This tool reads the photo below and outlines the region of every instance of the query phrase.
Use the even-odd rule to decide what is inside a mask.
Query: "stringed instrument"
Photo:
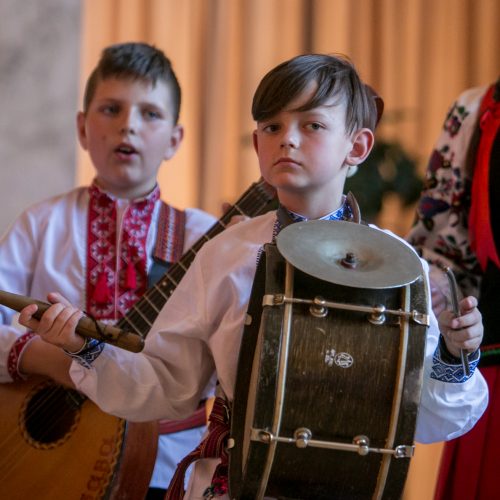
[[[158,422],[132,423],[105,413],[79,392],[65,388],[45,378],[34,377],[26,381],[0,385],[0,497],[11,500],[35,499],[40,500],[89,500],[93,499],[134,500],[145,498],[155,461],[158,438]],[[114,327],[121,330],[134,333],[144,339],[161,309],[175,289],[203,244],[222,232],[234,215],[255,216],[268,211],[275,197],[275,191],[261,179],[250,186],[240,198],[168,271],[133,307]],[[16,309],[11,303],[4,303],[0,291],[0,303]],[[135,351],[140,343],[132,342]],[[88,331],[88,336],[100,337]]]

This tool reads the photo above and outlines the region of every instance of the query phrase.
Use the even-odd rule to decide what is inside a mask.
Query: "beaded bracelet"
[[[73,359],[78,363],[85,368],[90,369],[92,364],[102,352],[104,348],[104,343],[96,339],[89,337],[87,337],[84,344],[81,349],[75,352],[71,352],[65,349],[63,349],[65,353]]]

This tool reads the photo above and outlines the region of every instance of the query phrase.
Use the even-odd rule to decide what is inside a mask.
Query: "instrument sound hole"
[[[67,438],[78,421],[79,415],[78,407],[81,403],[81,396],[75,391],[66,389],[60,386],[50,385],[50,386],[42,388],[32,395],[25,408],[24,417],[26,436],[31,443],[43,447],[59,444]]]

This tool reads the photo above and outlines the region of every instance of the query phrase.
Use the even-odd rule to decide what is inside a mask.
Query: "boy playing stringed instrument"
[[[197,209],[178,210],[162,201],[157,183],[157,174],[162,162],[173,157],[183,140],[183,127],[178,122],[181,97],[181,91],[170,62],[160,50],[143,43],[125,43],[106,48],[97,66],[88,80],[85,92],[83,110],[77,115],[77,130],[81,146],[88,152],[97,173],[91,186],[77,188],[70,192],[39,203],[25,211],[12,225],[0,242],[0,289],[45,300],[49,291],[58,290],[94,318],[102,321],[115,322],[122,318],[144,293],[153,272],[161,276],[169,264],[174,262],[215,223],[214,217]],[[161,488],[158,497],[162,497],[178,461],[198,443],[205,428],[203,410],[200,419],[184,430],[160,436],[158,458],[151,483],[152,488]],[[19,331],[10,325],[13,315],[12,310],[0,306],[0,342],[3,348],[10,350],[7,366],[1,365],[2,381],[18,380],[17,361],[23,350],[37,352],[38,339],[34,339],[32,332],[19,337]],[[56,370],[67,373],[70,357],[57,364]]]
[[[271,242],[287,223],[312,219],[352,220],[357,210],[342,193],[348,167],[359,165],[372,149],[376,114],[375,104],[351,63],[343,57],[313,54],[296,57],[277,66],[264,77],[255,93],[252,112],[258,126],[253,136],[263,178],[276,188],[281,206],[277,211],[235,225],[204,246],[172,296],[160,313],[142,353],[134,354],[106,345],[95,359],[88,359],[88,342],[74,332],[82,313],[63,299],[48,310],[39,321],[32,317],[37,306],[29,305],[21,312],[21,322],[39,333],[45,340],[74,354],[68,381],[111,413],[135,420],[185,416],[194,410],[208,381],[216,373],[219,383],[220,394],[215,403],[208,441],[183,461],[169,489],[168,498],[177,500],[183,497],[183,476],[185,468],[194,461],[187,498],[227,497],[227,455],[226,442],[231,404],[234,399],[238,357],[255,272],[264,244]],[[464,433],[473,426],[487,405],[487,392],[483,378],[475,368],[479,354],[477,350],[482,337],[482,325],[475,298],[467,297],[460,302],[460,316],[454,319],[449,311],[439,321],[430,313],[421,403],[415,438],[421,442],[445,440]],[[469,375],[451,383],[445,379],[449,366],[443,360],[447,352],[457,356],[461,349],[471,351]],[[29,373],[38,371],[37,360],[30,355],[21,357],[21,369]]]

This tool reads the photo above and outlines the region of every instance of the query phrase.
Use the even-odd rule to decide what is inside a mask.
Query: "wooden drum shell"
[[[399,445],[412,445],[421,390],[427,326],[416,323],[407,318],[387,316],[384,324],[378,325],[368,322],[368,314],[350,310],[329,309],[325,318],[319,318],[312,315],[307,304],[293,304],[285,381],[278,435],[292,439],[296,430],[304,427],[310,430],[314,440],[352,444],[354,436],[368,435],[370,448],[393,448]],[[251,311],[252,324],[245,329],[239,362],[231,431],[234,447],[230,449],[229,484],[232,498],[258,498],[266,463],[269,459],[270,444],[249,439],[251,429],[272,430],[277,402],[280,352],[283,348],[284,305],[265,305],[261,314]],[[410,459],[374,452],[361,456],[358,452],[312,447],[298,448],[294,443],[275,443],[265,496],[295,499],[322,499],[401,498]],[[388,309],[398,310],[403,307],[427,313],[425,282],[422,276],[410,285],[383,289],[363,289],[337,285],[314,278],[293,268],[293,296],[302,299],[322,298],[339,303],[374,306],[382,304]],[[267,245],[265,253],[265,285],[255,283],[251,298],[255,306],[263,296],[285,294],[286,263],[274,245]],[[391,417],[393,432],[392,445],[390,435]]]

